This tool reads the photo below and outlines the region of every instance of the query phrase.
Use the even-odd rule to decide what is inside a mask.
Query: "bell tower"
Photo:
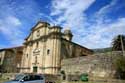
[[[49,38],[48,36],[47,47],[46,53],[47,53],[45,61],[45,73],[52,74],[58,74],[58,72],[60,69],[61,60],[60,62],[61,50],[61,27],[57,26],[54,26],[50,27],[50,30],[48,34]]]
[[[71,30],[67,28],[67,29],[64,30],[64,38],[67,40],[71,41],[73,36]]]

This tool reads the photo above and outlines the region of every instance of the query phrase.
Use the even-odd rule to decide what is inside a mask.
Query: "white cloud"
[[[75,36],[73,40],[78,43],[79,43],[79,41],[81,45],[81,35],[86,35],[88,31],[87,31],[85,27],[86,25],[86,14],[85,16],[84,11],[88,9],[91,5],[92,4],[96,1],[94,0],[76,0],[78,1],[72,0],[63,0],[61,1],[57,0],[53,0],[52,4],[51,15],[52,16],[56,16],[58,17],[54,20],[56,20],[56,24],[63,26],[65,28],[71,28],[72,31]]]
[[[12,46],[11,47],[19,45],[23,45],[22,44],[24,40],[25,35],[26,37],[26,31],[22,31],[24,30],[28,30],[24,28],[26,28],[26,25],[25,24],[33,21],[37,19],[38,21],[38,17],[37,13],[39,12],[38,3],[37,5],[36,1],[32,0],[30,1],[26,0],[22,1],[10,0],[6,1],[8,0],[0,0],[0,32],[4,38],[5,41],[6,39],[7,44],[6,46],[4,42],[0,44],[3,44],[1,45],[0,46],[1,47],[6,47],[10,46],[8,47]],[[0,40],[1,41],[3,41],[1,37]]]
[[[92,15],[94,16],[88,19],[85,13],[84,13],[91,5],[91,4],[95,2],[95,0],[76,0],[78,1],[72,0],[64,0],[60,1],[58,0],[54,0],[52,3],[52,9],[51,14],[52,16],[56,16],[57,18],[55,19],[57,24],[59,24],[65,27],[67,26],[71,27],[72,32],[73,30],[74,37],[73,41],[74,41],[84,46],[91,48],[102,48],[111,46],[111,42],[114,36],[118,35],[119,34],[125,34],[125,18],[121,18],[117,19],[114,21],[111,20],[113,19],[106,18],[104,17],[108,14],[106,13],[112,12],[114,6],[116,6],[117,2],[117,0],[112,0],[111,3],[103,7],[98,11],[94,14]],[[93,20],[94,22],[95,23],[90,23],[89,20]]]
[[[83,21],[86,19],[83,13],[95,0],[76,0],[78,1],[72,0],[63,0],[61,1],[57,0],[53,0],[52,4],[52,8],[51,15],[54,16],[58,16],[58,18],[56,20],[56,24],[62,24],[63,22],[63,26],[66,27],[66,26],[73,27],[78,27],[78,25],[80,29],[81,28],[80,25],[82,26]]]
[[[120,18],[113,20],[109,18],[104,18],[108,15],[106,14],[112,12],[114,8],[117,8],[117,1],[119,0],[112,0],[111,3],[103,7],[98,11],[96,13],[93,17],[95,17],[90,19],[95,20],[95,23],[89,26],[89,28],[90,30],[88,35],[81,40],[83,41],[78,43],[83,43],[81,44],[88,46],[86,47],[95,48],[99,48],[110,47],[111,45],[112,40],[116,35],[121,34],[125,34],[125,18]]]
[[[81,43],[86,46],[92,48],[102,48],[111,46],[112,39],[117,35],[120,34],[125,34],[125,18],[119,18],[119,19],[112,23],[105,24],[101,23],[103,24],[97,24],[94,26],[92,26],[90,31],[88,35],[82,38],[81,37],[82,40],[78,43]]]
[[[114,36],[118,34],[125,34],[125,18],[120,18],[113,21],[111,20],[113,19],[105,18],[105,17],[107,13],[112,12],[112,11],[115,5],[116,8],[117,0],[112,0],[111,3],[101,8],[100,9],[97,13],[92,16],[94,17],[87,18],[87,14],[84,12],[97,0],[56,0],[52,0],[51,17],[47,16],[41,12],[40,13],[41,10],[36,2],[37,1],[31,0],[30,2],[27,0],[26,0],[23,2],[16,2],[11,0],[12,3],[4,3],[7,1],[3,0],[1,1],[0,2],[0,33],[4,34],[6,38],[11,44],[10,46],[18,45],[22,43],[24,38],[23,34],[24,35],[25,33],[20,29],[23,28],[25,31],[24,27],[21,27],[22,26],[22,22],[16,17],[15,17],[18,13],[18,16],[22,16],[24,17],[20,19],[31,20],[38,20],[39,17],[45,17],[51,21],[52,23],[61,25],[62,26],[65,28],[70,27],[73,32],[74,36],[73,42],[74,41],[87,47],[92,48],[98,48],[110,46],[111,41]],[[95,23],[90,23],[89,20],[93,20],[94,22]],[[50,18],[55,15],[54,20]]]
[[[17,18],[13,16],[8,16],[8,17],[1,19],[0,20],[0,31],[6,38],[10,43],[10,47],[11,46],[21,45],[23,41],[22,38],[23,34],[24,34],[21,30],[21,28],[19,28],[21,25],[22,24],[20,20]]]
[[[118,0],[113,0],[110,2],[111,3],[103,7],[96,13],[98,15],[96,16],[103,15],[104,15],[109,12],[115,7],[112,7],[116,5]]]
[[[20,20],[13,16],[10,16],[5,19],[7,21],[4,21],[8,23],[6,24],[14,24],[12,25],[17,26],[21,25],[21,24]]]

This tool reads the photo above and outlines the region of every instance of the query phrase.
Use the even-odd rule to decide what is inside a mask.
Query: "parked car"
[[[45,79],[44,75],[38,74],[20,74],[16,76],[14,76],[16,77],[12,80],[4,83],[45,83]]]

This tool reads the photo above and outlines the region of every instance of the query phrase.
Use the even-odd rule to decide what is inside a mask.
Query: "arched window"
[[[39,42],[36,42],[36,49],[39,45]]]
[[[50,53],[50,49],[47,49],[47,55],[51,54]]]
[[[28,58],[28,54],[26,54],[27,59]]]

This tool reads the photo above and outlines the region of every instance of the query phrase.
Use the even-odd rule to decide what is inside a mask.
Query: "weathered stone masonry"
[[[73,36],[70,30],[68,29],[64,31],[64,33],[61,32],[61,27],[59,26],[50,26],[50,24],[46,22],[43,22],[39,21],[31,30],[31,32],[29,36],[25,39],[24,46],[23,57],[22,59],[21,72],[25,72],[30,73],[34,72],[39,73],[53,74],[57,74],[60,73],[61,67],[61,60],[65,58],[69,58],[81,56],[85,56],[89,55],[93,53],[93,51],[89,49],[72,42],[72,40],[71,42]]]

